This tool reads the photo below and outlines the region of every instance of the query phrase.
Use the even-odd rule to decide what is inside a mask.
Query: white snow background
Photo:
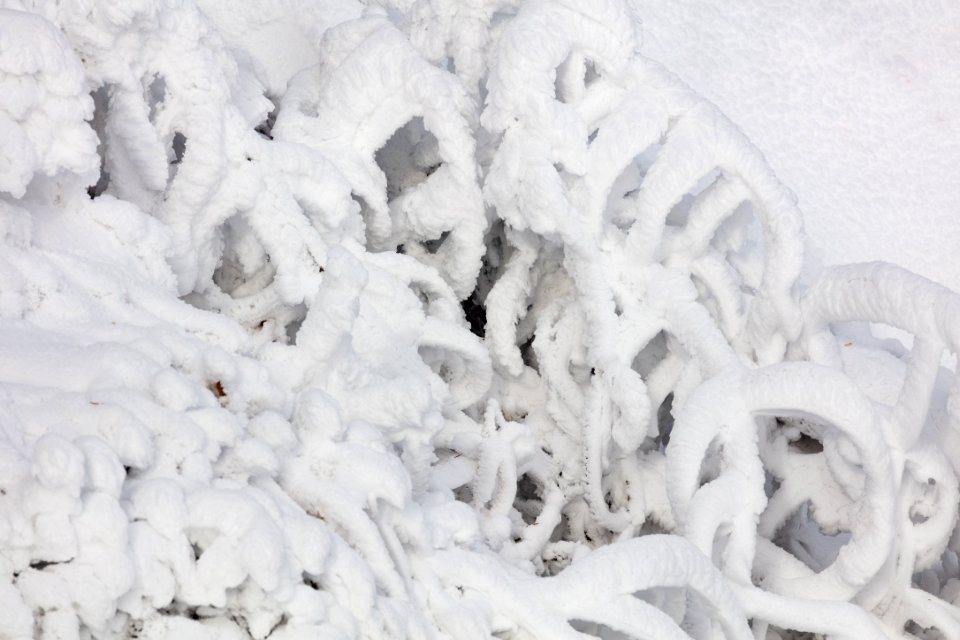
[[[731,2],[723,0],[633,0],[643,21],[644,53],[666,65],[728,115],[763,152],[780,178],[797,194],[809,240],[808,260],[829,264],[875,260],[891,261],[955,290],[960,290],[960,2],[953,0],[859,0],[855,2],[768,0],[760,2]]]

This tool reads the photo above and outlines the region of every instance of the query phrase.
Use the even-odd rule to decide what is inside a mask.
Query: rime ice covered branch
[[[957,529],[960,415],[956,372],[941,365],[943,353],[956,353],[959,296],[890,264],[830,267],[801,287],[803,233],[797,202],[738,128],[673,74],[643,56],[638,17],[620,0],[417,0],[353,3],[75,0],[53,3],[0,1],[0,210],[0,638],[524,638],[791,639],[810,632],[838,638],[960,637],[960,534]],[[861,322],[884,323],[913,334],[912,348],[871,337]]]

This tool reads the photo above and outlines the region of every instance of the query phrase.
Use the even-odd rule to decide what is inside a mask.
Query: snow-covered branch
[[[218,0],[0,1],[0,421],[0,639],[33,638],[567,638],[734,639],[960,637],[960,492],[960,382],[942,358],[960,347],[959,295],[887,263],[830,267],[799,285],[804,267],[801,210],[761,154],[719,110],[642,52],[639,19],[622,0],[429,0],[229,3]],[[885,324],[913,335],[912,347],[872,337],[865,323]]]

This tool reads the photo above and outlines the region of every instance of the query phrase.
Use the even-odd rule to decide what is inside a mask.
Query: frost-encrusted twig
[[[486,197],[506,223],[512,254],[487,297],[487,337],[502,375],[516,379],[524,371],[516,331],[518,319],[533,320],[534,369],[547,386],[550,426],[551,451],[571,505],[583,503],[589,514],[586,530],[569,532],[581,542],[637,530],[647,519],[643,512],[630,515],[630,505],[608,501],[604,478],[631,472],[637,453],[656,446],[658,409],[669,395],[676,411],[685,401],[684,387],[747,359],[776,360],[797,330],[798,312],[790,291],[799,269],[799,215],[789,193],[776,182],[757,151],[711,107],[654,64],[634,57],[636,45],[633,24],[617,3],[604,4],[597,20],[594,7],[572,3],[531,3],[522,6],[496,41],[481,123],[496,136],[485,182]],[[763,233],[764,252],[745,261],[735,257],[747,240],[749,216],[732,215],[751,202]],[[560,273],[545,279],[546,265],[562,266]],[[754,297],[740,293],[753,286]]]
[[[802,264],[801,217],[792,196],[738,129],[673,75],[640,54],[637,20],[620,0],[386,0],[331,12],[345,20],[321,33],[302,2],[216,7],[216,0],[164,0],[37,3],[8,0],[0,10],[0,123],[9,141],[0,154],[0,638],[558,638],[791,638],[795,631],[848,639],[960,635],[960,533],[957,529],[960,385],[940,357],[957,351],[960,297],[894,266],[875,264],[829,268],[803,293],[795,286]],[[910,352],[849,325],[858,320],[889,324],[915,336]],[[238,41],[298,28],[298,55],[276,61],[287,43]]]
[[[574,628],[590,632],[590,624],[598,624],[636,638],[676,639],[689,637],[684,629],[697,628],[705,638],[715,629],[725,638],[750,638],[751,634],[739,610],[738,604],[716,570],[692,545],[674,536],[653,535],[607,547],[592,553],[557,576],[538,580],[502,569],[491,569],[482,556],[460,552],[445,552],[437,556],[436,569],[445,583],[461,590],[469,589],[488,594],[500,614],[509,621],[506,631],[525,634],[520,637],[583,638]],[[673,609],[673,616],[660,610]],[[686,606],[694,601],[700,606]]]

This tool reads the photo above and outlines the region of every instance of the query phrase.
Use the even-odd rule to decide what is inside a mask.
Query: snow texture
[[[762,149],[779,177],[798,195],[809,240],[811,259],[824,265],[877,260],[892,261],[955,290],[960,289],[960,262],[946,259],[960,243],[960,186],[954,172],[960,161],[960,4],[951,0],[890,1],[869,0],[853,3],[775,1],[760,3],[732,3],[721,0],[680,1],[646,0],[635,2],[644,24],[644,53],[668,66],[699,92],[719,106]]]
[[[0,156],[0,640],[61,638],[335,639],[630,638],[657,640],[960,638],[960,380],[940,362],[960,349],[960,295],[893,264],[865,263],[804,270],[802,214],[761,153],[721,111],[643,53],[639,15],[623,0],[428,0],[228,3],[217,0],[0,1],[0,125],[8,142]],[[913,336],[912,348],[871,336],[868,322],[889,325]]]

